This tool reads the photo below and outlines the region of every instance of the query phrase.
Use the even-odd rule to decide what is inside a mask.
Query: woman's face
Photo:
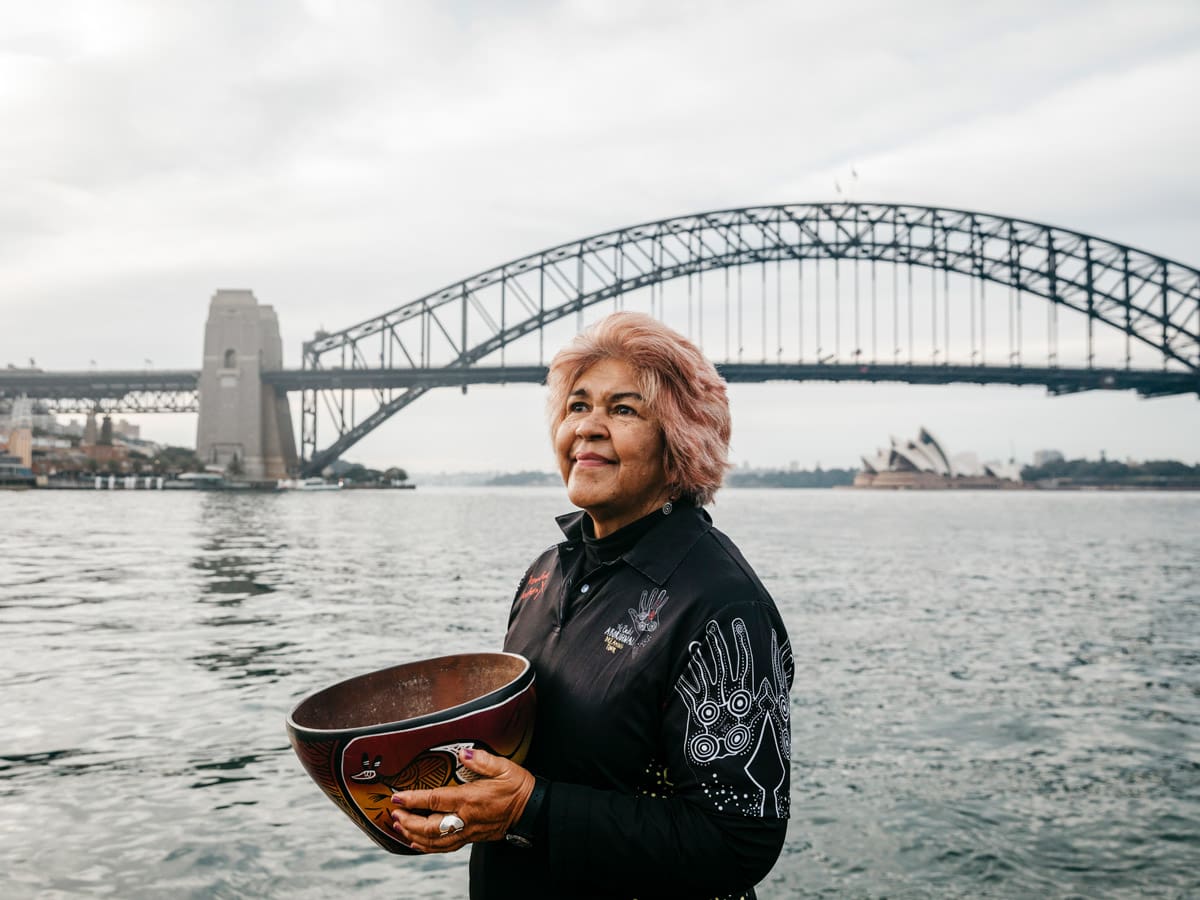
[[[588,512],[594,523],[596,535],[601,538],[651,512],[670,498],[663,463],[664,440],[662,430],[640,392],[633,367],[619,359],[604,359],[582,373],[569,392],[565,417],[556,430],[554,442],[562,476],[571,502]]]

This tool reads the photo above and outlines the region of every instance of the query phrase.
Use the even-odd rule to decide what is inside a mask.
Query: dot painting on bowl
[[[396,854],[416,854],[391,827],[392,792],[412,789],[429,789],[468,782],[478,776],[460,764],[458,754],[464,747],[481,748],[521,764],[531,744],[536,705],[533,670],[528,660],[516,654],[493,652],[459,654],[403,664],[355,677],[316,692],[298,704],[286,720],[289,739],[304,768],[330,799],[379,845]]]

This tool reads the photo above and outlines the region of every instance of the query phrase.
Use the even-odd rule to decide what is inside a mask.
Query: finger
[[[777,634],[773,628],[771,634],[770,649],[773,673],[777,695],[782,696],[787,693],[787,688],[786,677],[783,670],[783,658],[779,648]]]
[[[438,789],[410,790],[393,793],[391,799],[394,804],[412,810],[452,811],[461,800],[455,794],[455,788],[440,788]]]
[[[407,846],[422,853],[441,853],[452,852],[459,849],[467,843],[462,834],[449,834],[443,835],[439,832],[431,835],[425,832],[424,827],[420,832],[414,833],[403,830],[395,824],[393,828]]]
[[[390,814],[392,821],[392,827],[404,840],[410,844],[423,836],[423,831],[427,817],[414,814],[403,809],[393,809]]]
[[[417,850],[423,849],[418,844],[419,836],[410,831],[403,825],[393,820],[391,827],[396,836],[403,844]]]
[[[399,809],[391,811],[392,827],[410,846],[423,852],[444,852],[458,848],[464,844],[463,832],[442,832],[441,823],[446,814],[436,813],[428,816],[418,815]]]
[[[736,650],[736,659],[735,668],[733,672],[734,678],[743,689],[747,686],[747,682],[752,680],[753,676],[750,671],[753,661],[748,630],[741,619],[735,619],[733,623],[734,639]]]
[[[715,621],[710,621],[706,629],[706,636],[715,664],[714,683],[723,684],[724,680],[731,671],[728,664],[729,652],[723,634]]]
[[[478,748],[467,748],[460,752],[460,760],[465,767],[479,775],[486,777],[495,777],[503,774],[513,766],[511,761]]]
[[[403,809],[393,808],[390,813],[391,818],[395,827],[403,828],[408,834],[417,834],[423,828],[428,817],[424,815],[419,815]]]

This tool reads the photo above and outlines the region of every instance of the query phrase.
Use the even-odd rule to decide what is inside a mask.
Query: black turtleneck
[[[651,513],[620,528],[603,538],[595,537],[594,524],[590,516],[584,516],[582,523],[584,550],[584,570],[589,573],[604,565],[609,565],[615,562],[665,518],[661,509],[656,509]]]

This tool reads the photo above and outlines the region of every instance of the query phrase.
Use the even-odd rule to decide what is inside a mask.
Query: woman
[[[788,811],[790,735],[788,694],[793,671],[789,641],[772,599],[734,545],[716,529],[702,507],[711,502],[727,468],[730,422],[725,383],[693,344],[648,315],[616,312],[581,334],[552,360],[548,379],[552,442],[571,501],[583,511],[558,518],[566,540],[543,553],[525,573],[512,607],[504,648],[533,660],[539,701],[534,740],[525,768],[481,750],[464,750],[460,761],[481,778],[462,786],[394,794],[394,830],[424,852],[448,852],[472,842],[471,897],[754,897],[753,886],[772,868],[784,841]]]

